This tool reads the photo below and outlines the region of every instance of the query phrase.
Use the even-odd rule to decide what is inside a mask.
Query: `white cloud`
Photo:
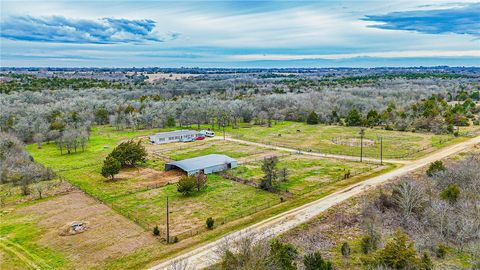
[[[71,44],[60,46],[38,42],[34,44],[22,41],[2,40],[2,51],[0,55],[12,55],[21,49],[24,52],[49,54],[63,56],[91,56],[97,58],[99,64],[119,62],[128,65],[149,60],[149,65],[167,65],[160,60],[162,56],[169,58],[176,56],[195,55],[199,58],[185,59],[179,65],[194,65],[202,61],[218,62],[260,60],[337,59],[345,59],[359,57],[453,57],[466,54],[474,56],[479,47],[479,41],[472,41],[471,37],[452,34],[433,35],[402,31],[368,28],[371,23],[359,20],[366,15],[384,14],[395,11],[422,9],[430,9],[434,6],[448,7],[461,5],[447,0],[357,1],[290,2],[285,6],[268,8],[255,8],[255,2],[234,2],[247,7],[228,6],[225,2],[182,1],[176,2],[160,1],[45,1],[41,5],[34,1],[19,2],[2,0],[2,16],[49,16],[58,15],[66,17],[92,20],[100,18],[124,18],[130,20],[151,19],[157,23],[151,33],[163,40],[176,39],[170,42],[152,44],[148,46],[125,44],[105,45]],[[130,33],[117,33],[114,38],[124,40],[133,39]],[[155,55],[156,59],[146,59],[145,55]],[[177,32],[183,34],[176,40]],[[470,0],[464,2],[476,2]]]
[[[398,51],[382,52],[360,53],[338,54],[309,54],[305,55],[297,54],[294,55],[290,54],[256,54],[234,55],[228,57],[235,60],[245,60],[249,61],[266,60],[294,60],[317,59],[322,59],[335,60],[352,58],[363,57],[395,58],[441,57],[480,57],[480,50],[470,50],[468,51]]]

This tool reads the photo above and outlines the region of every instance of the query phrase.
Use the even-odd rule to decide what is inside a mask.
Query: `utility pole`
[[[361,148],[360,151],[361,149],[360,154],[360,162],[363,162],[363,140],[364,132],[365,132],[363,128],[361,128],[360,133]]]
[[[166,201],[166,219],[167,217],[166,225],[167,229],[166,230],[166,236],[167,244],[168,244],[170,239],[169,226],[169,203],[168,196],[167,194]]]
[[[380,165],[383,165],[383,139],[384,138],[380,137]]]

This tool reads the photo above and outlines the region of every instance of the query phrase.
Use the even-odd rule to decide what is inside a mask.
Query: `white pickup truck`
[[[215,136],[215,132],[214,132],[210,130],[201,130],[200,133],[206,137],[213,137]]]

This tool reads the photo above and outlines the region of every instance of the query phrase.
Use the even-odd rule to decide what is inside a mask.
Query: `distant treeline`
[[[156,128],[177,125],[184,126],[208,124],[214,127],[225,124],[235,127],[241,122],[268,126],[277,121],[305,121],[313,112],[320,123],[355,126],[381,126],[388,129],[442,133],[455,133],[455,126],[477,125],[480,120],[478,102],[480,98],[480,83],[468,75],[424,72],[413,75],[403,70],[396,75],[368,75],[369,70],[363,70],[358,74],[349,69],[342,73],[337,70],[335,76],[327,77],[316,74],[298,74],[288,79],[276,76],[264,78],[265,73],[207,75],[197,76],[191,79],[167,80],[151,83],[135,81],[142,75],[131,74],[134,78],[120,81],[83,78],[36,77],[24,74],[10,74],[1,86],[16,85],[16,91],[10,90],[0,92],[0,130],[14,134],[24,142],[38,142],[54,140],[67,151],[83,148],[91,126],[95,124],[109,124],[118,129]],[[337,82],[329,86],[321,85],[326,80]],[[360,81],[379,79],[374,83],[356,83]],[[126,75],[112,74],[111,78],[126,77]],[[93,73],[94,76],[105,77],[105,73]]]
[[[0,93],[9,93],[13,91],[36,91],[49,90],[70,89],[75,90],[96,88],[109,89],[119,89],[128,87],[125,83],[91,78],[72,78],[50,77],[40,78],[32,75],[18,74],[8,74],[0,84]]]

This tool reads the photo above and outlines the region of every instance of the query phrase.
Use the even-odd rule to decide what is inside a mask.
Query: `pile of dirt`
[[[60,234],[62,236],[75,235],[83,232],[87,230],[88,229],[87,222],[79,221],[74,221],[67,224],[61,229]]]

